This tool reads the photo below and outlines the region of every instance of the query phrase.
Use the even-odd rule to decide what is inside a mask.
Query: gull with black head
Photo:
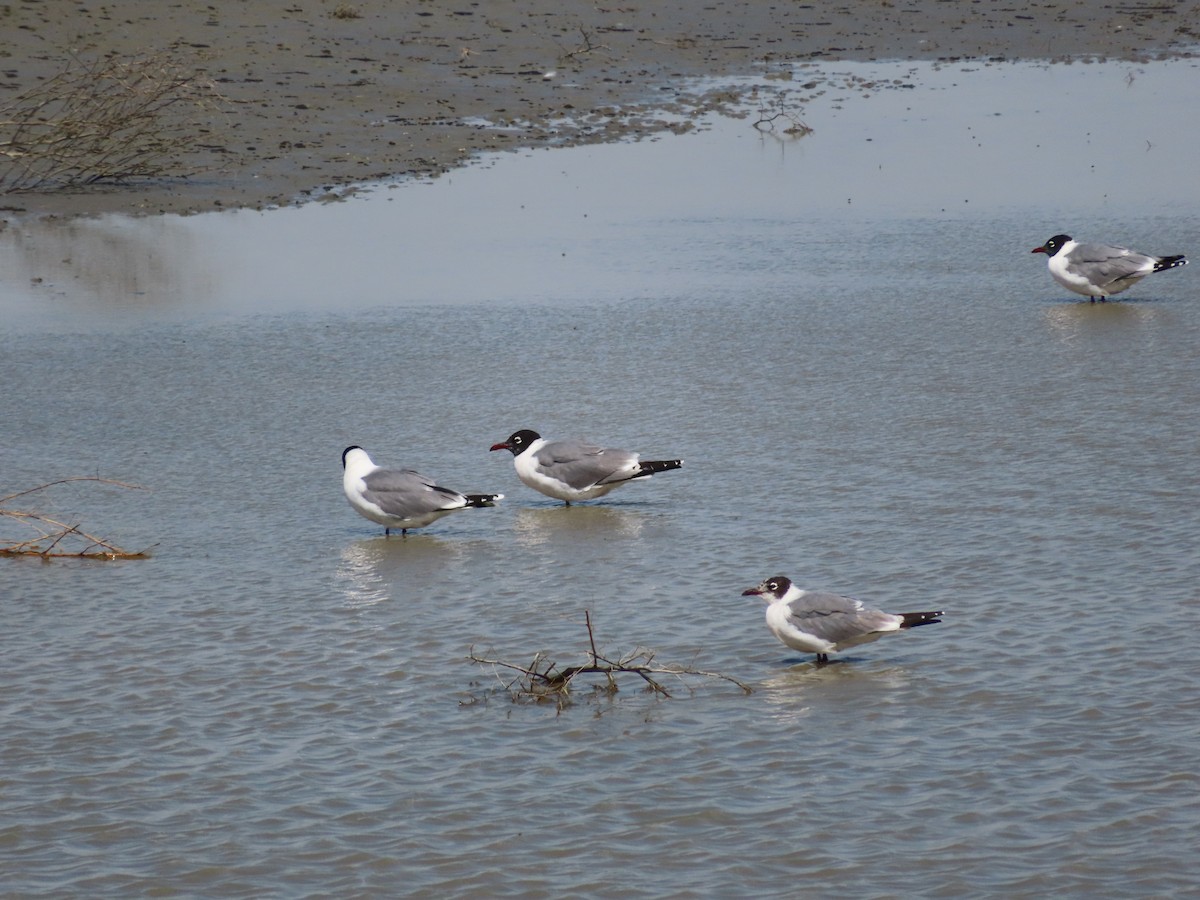
[[[490,446],[491,451],[508,450],[513,454],[515,468],[520,480],[528,486],[569,506],[571,502],[589,500],[604,496],[616,488],[633,480],[649,477],[655,473],[681,468],[683,461],[679,459],[669,460],[641,461],[638,453],[625,450],[600,447],[575,438],[550,442],[533,430],[517,430],[505,440]]]
[[[1047,254],[1049,270],[1054,280],[1067,289],[1090,298],[1093,303],[1126,290],[1148,275],[1186,265],[1188,260],[1182,255],[1156,256],[1142,253],[1118,246],[1096,243],[1080,243],[1065,234],[1058,234],[1046,241],[1044,245],[1035,248],[1030,252]]]
[[[893,614],[867,607],[859,600],[829,592],[799,589],[786,576],[775,576],[743,592],[743,596],[758,596],[767,601],[765,616],[768,627],[781,642],[793,650],[816,654],[818,664],[828,663],[828,654],[871,642],[887,634],[939,622],[944,613],[940,611]]]

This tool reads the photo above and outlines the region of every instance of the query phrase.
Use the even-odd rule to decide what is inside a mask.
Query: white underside
[[[401,517],[387,514],[378,506],[365,500],[362,495],[366,484],[360,479],[356,479],[354,484],[344,484],[346,495],[352,507],[367,519],[390,528],[399,528],[403,529],[423,527],[462,507],[462,505],[427,513],[419,516]]]
[[[367,490],[365,478],[380,468],[374,464],[363,450],[357,449],[350,452],[345,461],[345,468],[343,474],[343,490],[351,506],[363,517],[386,527],[403,529],[423,527],[466,505],[465,498],[456,503],[448,502],[446,507],[422,514],[405,517],[390,515],[377,505],[366,500],[364,494]]]
[[[825,653],[836,652],[837,648],[835,644],[799,630],[789,622],[786,603],[771,603],[766,610],[766,621],[770,630],[780,641],[793,650],[811,653]]]
[[[772,633],[783,643],[790,648],[798,651],[819,654],[835,653],[847,648],[873,642],[884,634],[899,630],[902,622],[901,617],[894,617],[893,621],[875,630],[859,634],[836,643],[801,630],[794,625],[789,616],[788,602],[805,594],[793,586],[785,597],[768,605],[765,614],[767,624]]]
[[[548,476],[541,471],[534,454],[540,445],[535,443],[529,450],[515,457],[514,464],[518,476],[523,483],[547,496],[564,501],[583,501],[602,497],[621,485],[629,479],[594,485],[581,489],[577,489],[557,479]],[[630,477],[635,473],[637,465],[635,459],[629,466]]]
[[[1049,259],[1048,266],[1052,277],[1062,286],[1076,293],[1091,297],[1107,297],[1125,290],[1135,284],[1152,271],[1152,265],[1140,274],[1128,276],[1115,284],[1106,287],[1092,283],[1088,278],[1068,270],[1068,265],[1065,258],[1065,249]]]

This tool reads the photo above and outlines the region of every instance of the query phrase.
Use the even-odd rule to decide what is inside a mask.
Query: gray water
[[[722,119],[700,134],[637,144],[501,156],[431,184],[393,185],[333,205],[185,218],[13,224],[1,233],[0,496],[73,474],[135,482],[146,490],[78,482],[23,500],[152,557],[126,563],[0,560],[0,856],[8,895],[393,896],[1196,896],[1198,887],[1200,671],[1196,656],[1200,310],[1194,266],[1152,277],[1111,303],[1092,305],[1054,285],[1034,247],[1059,230],[1155,252],[1200,254],[1195,121],[1170,112],[1198,107],[1196,66],[1186,61],[1138,66],[875,68],[916,88],[830,90],[803,109],[814,134],[792,142]],[[893,610],[946,609],[945,622],[851,650],[824,668],[776,643],[746,588],[775,573]],[[687,460],[685,467],[569,510],[519,484],[509,455],[486,449],[521,426]],[[602,653],[651,648],[659,661],[724,673],[749,683],[667,678],[668,700],[626,675],[612,697],[579,683],[572,706],[513,702],[470,652],[525,664],[540,650],[565,665],[587,656],[586,609]],[[353,442],[387,465],[413,465],[455,488],[506,492],[497,509],[466,510],[401,539],[358,517],[340,494],[340,452]]]

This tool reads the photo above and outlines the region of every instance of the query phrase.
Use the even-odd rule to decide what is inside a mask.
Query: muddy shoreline
[[[1141,60],[1190,54],[1197,45],[1200,2],[1120,7],[1091,2],[1052,2],[1028,8],[922,0],[768,5],[741,0],[698,5],[679,0],[634,7],[573,2],[432,2],[345,2],[301,0],[215,5],[90,4],[81,0],[25,0],[0,8],[0,105],[58,73],[72,54],[81,59],[164,54],[208,78],[221,97],[221,111],[200,124],[212,138],[181,151],[173,163],[186,177],[146,184],[102,185],[81,191],[0,195],[4,214],[185,213],[237,207],[266,208],[330,195],[347,185],[396,177],[435,176],[482,152],[632,138],[664,129],[686,130],[691,117],[735,101],[725,91],[696,91],[693,79],[705,76],[766,75],[786,80],[796,62],[831,64],[841,61],[958,59]]]

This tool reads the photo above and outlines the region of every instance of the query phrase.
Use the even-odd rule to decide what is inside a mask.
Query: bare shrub
[[[180,177],[196,173],[181,170],[180,158],[193,150],[214,116],[222,113],[224,102],[212,81],[165,53],[135,59],[109,58],[88,62],[75,56],[68,57],[61,72],[0,107],[0,193],[39,191],[167,177]]]

